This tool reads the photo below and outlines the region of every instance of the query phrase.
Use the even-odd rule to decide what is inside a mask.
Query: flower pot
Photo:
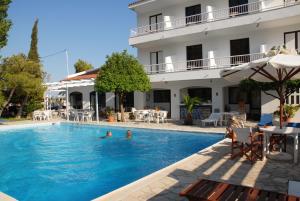
[[[115,120],[114,116],[108,116],[108,122],[114,122]]]

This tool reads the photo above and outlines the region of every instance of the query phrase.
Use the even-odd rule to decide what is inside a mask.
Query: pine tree
[[[34,25],[32,29],[31,40],[30,50],[28,54],[28,59],[34,61],[38,63],[40,63],[40,59],[38,51],[38,46],[37,48],[38,44],[38,19],[36,19],[34,23]]]
[[[8,18],[7,20],[7,11],[11,2],[11,0],[0,0],[0,49],[4,47],[7,43],[8,32],[10,28],[12,23],[11,22]]]

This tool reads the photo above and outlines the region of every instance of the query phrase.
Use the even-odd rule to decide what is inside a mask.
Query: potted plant
[[[299,105],[296,106],[292,105],[285,105],[284,108],[284,116],[286,121],[288,122],[292,121],[291,120],[295,115],[299,108]]]
[[[106,115],[109,123],[110,122],[114,122],[115,121],[113,109],[109,107],[107,107],[106,110]]]
[[[184,122],[185,125],[193,125],[193,120],[192,113],[195,106],[201,102],[199,98],[197,97],[192,98],[189,96],[184,96],[184,102],[187,112],[186,118]]]

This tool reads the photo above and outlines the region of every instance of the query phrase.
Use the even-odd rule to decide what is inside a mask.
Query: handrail
[[[147,74],[167,73],[176,72],[181,72],[195,70],[205,70],[216,69],[229,68],[233,66],[240,65],[252,61],[263,58],[265,57],[265,53],[253,53],[255,54],[251,54],[239,55],[223,57],[209,58],[195,60],[191,60],[179,61],[171,63],[164,63],[148,65],[144,65],[144,68]]]
[[[161,32],[161,31],[170,30],[178,28],[197,24],[202,23],[212,22],[214,21],[221,20],[253,13],[262,12],[294,5],[299,4],[299,1],[295,0],[262,0],[254,2],[237,6],[213,10],[210,12],[205,12],[200,14],[166,21],[148,25],[143,26],[131,29],[130,37],[135,37],[152,33]]]

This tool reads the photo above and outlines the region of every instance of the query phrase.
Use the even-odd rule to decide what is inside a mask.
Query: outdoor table
[[[263,131],[265,134],[265,140],[264,149],[267,154],[269,154],[269,143],[270,145],[269,139],[272,134],[278,134],[282,135],[291,136],[294,138],[294,162],[295,164],[298,163],[298,134],[300,133],[300,129],[299,128],[287,127],[283,127],[281,130],[279,126],[271,126],[264,128],[260,128],[260,131]]]

